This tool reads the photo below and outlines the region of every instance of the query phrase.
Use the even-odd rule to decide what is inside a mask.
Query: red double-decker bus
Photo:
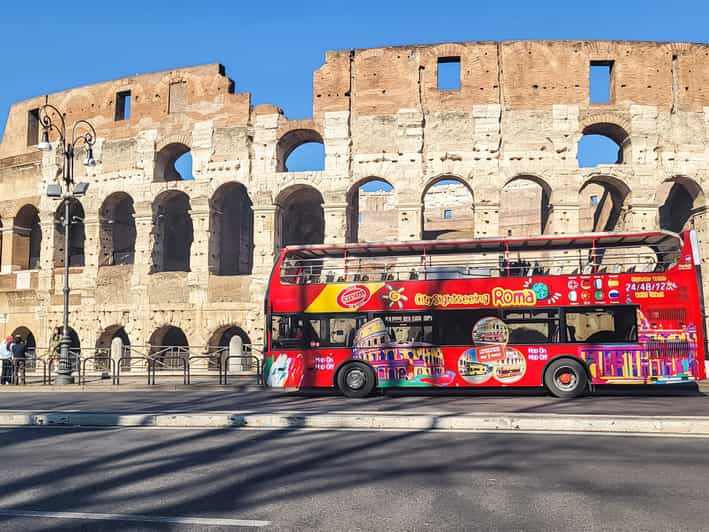
[[[265,375],[267,385],[274,387],[336,387],[347,397],[365,397],[376,387],[544,386],[557,397],[576,397],[596,385],[624,383],[655,384],[689,382],[705,379],[705,336],[697,241],[694,232],[676,233],[660,231],[639,233],[601,233],[520,238],[297,246],[283,249],[272,271],[266,296]]]

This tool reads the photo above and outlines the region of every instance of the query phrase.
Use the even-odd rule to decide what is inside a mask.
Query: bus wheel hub
[[[366,378],[364,374],[360,369],[354,369],[349,371],[346,377],[345,381],[348,387],[352,389],[359,389],[363,387],[365,382]]]

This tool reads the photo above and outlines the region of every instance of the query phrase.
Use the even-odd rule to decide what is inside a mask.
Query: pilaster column
[[[2,239],[2,259],[0,273],[9,273],[14,269],[26,269],[27,265],[23,266],[20,262],[21,259],[19,251],[15,253],[14,218],[3,218]],[[17,239],[17,244],[20,244],[21,239]],[[27,247],[29,247],[29,239],[27,239]]]
[[[191,208],[190,215],[192,220],[193,230],[193,240],[190,253],[190,273],[188,277],[191,284],[206,286],[208,281],[209,267],[209,201],[207,197],[202,196],[191,199]]]
[[[422,206],[421,202],[400,202],[398,205],[398,241],[405,241],[420,240],[422,236]]]
[[[549,206],[549,212],[544,233],[549,234],[579,233],[579,204],[564,204],[558,203]]]

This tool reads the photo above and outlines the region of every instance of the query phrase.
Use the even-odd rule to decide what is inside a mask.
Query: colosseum
[[[709,45],[682,43],[512,41],[419,45],[326,52],[324,65],[314,72],[312,118],[291,120],[275,104],[252,105],[249,93],[240,93],[221,65],[213,64],[129,77],[30,99],[12,105],[0,147],[1,245],[0,306],[3,334],[21,332],[41,351],[62,319],[63,232],[59,202],[46,196],[46,188],[60,176],[64,159],[58,149],[43,153],[35,149],[42,131],[37,112],[46,101],[65,111],[68,124],[86,118],[97,127],[96,167],[75,166],[76,180],[90,183],[88,193],[72,205],[70,261],[72,343],[83,349],[105,348],[116,340],[137,350],[163,345],[224,346],[236,335],[256,347],[263,340],[263,288],[279,248],[291,244],[601,231],[695,228],[705,242],[705,188],[709,174]],[[617,156],[600,165],[580,168],[577,153],[586,136],[603,136],[617,145]],[[288,158],[307,142],[325,146],[322,170],[288,171]],[[592,68],[599,67],[609,75],[607,98],[594,98],[590,89]],[[453,66],[459,73],[451,86],[440,86],[440,69]],[[174,163],[189,152],[193,176],[185,179]]]

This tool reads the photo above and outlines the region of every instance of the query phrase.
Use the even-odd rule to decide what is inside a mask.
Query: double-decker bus
[[[688,231],[680,235],[665,231],[634,233],[601,233],[518,238],[295,246],[282,249],[269,280],[265,304],[266,323],[264,373],[270,387],[336,387],[347,397],[365,397],[376,388],[435,387],[545,386],[553,395],[566,398],[579,396],[598,384],[654,384],[689,382],[705,379],[705,336],[698,250],[695,233]]]

